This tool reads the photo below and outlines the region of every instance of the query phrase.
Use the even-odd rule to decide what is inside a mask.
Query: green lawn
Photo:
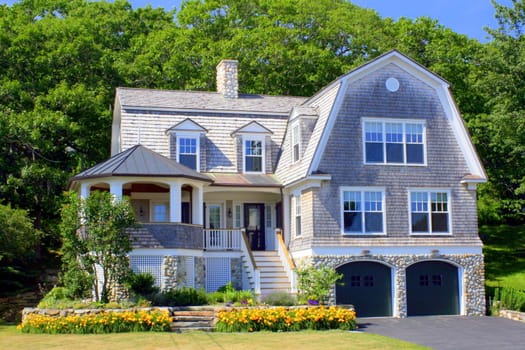
[[[295,349],[308,350],[321,349],[325,350],[338,349],[426,349],[427,348],[398,340],[368,333],[341,331],[307,331],[283,333],[271,333],[267,332],[255,333],[213,333],[195,332],[179,334],[175,333],[128,333],[97,335],[45,335],[23,334],[13,326],[0,326],[0,349],[33,350],[48,349],[103,350],[108,349],[115,350],[138,349],[142,350],[165,349],[204,349],[208,350],[219,349],[273,349]]]
[[[484,247],[486,278],[486,285],[490,287],[508,287],[516,289],[525,290],[525,226],[515,226],[502,225],[498,226],[484,226],[480,227],[480,236],[484,243]]]

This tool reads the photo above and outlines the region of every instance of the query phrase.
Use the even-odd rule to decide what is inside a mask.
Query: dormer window
[[[297,124],[292,127],[291,141],[292,163],[293,163],[297,162],[300,158],[300,128],[299,124]]]
[[[200,144],[198,135],[196,136],[177,136],[177,162],[190,168],[194,170],[199,171],[199,166],[198,168],[199,160],[199,144]]]
[[[207,133],[207,130],[197,123],[188,118],[166,130],[166,134],[170,135],[171,149],[175,153],[171,153],[171,158],[175,160],[179,163],[187,167],[196,171],[200,171],[201,135]]]
[[[264,152],[265,144],[264,139],[256,139],[252,136],[246,136],[244,139],[244,172],[264,172]]]
[[[232,137],[240,137],[242,142],[242,151],[239,147],[237,151],[242,153],[242,168],[240,163],[238,169],[244,173],[265,173],[267,166],[271,167],[271,164],[266,164],[266,140],[273,132],[259,123],[254,121],[249,123],[236,130],[232,133]]]

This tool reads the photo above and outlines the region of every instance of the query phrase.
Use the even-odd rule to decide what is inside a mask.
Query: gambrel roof
[[[276,172],[283,181],[284,185],[289,185],[301,180],[317,175],[319,171],[319,166],[336,120],[341,108],[348,86],[389,65],[393,65],[430,86],[438,95],[457,142],[465,159],[470,173],[463,181],[485,182],[487,178],[485,171],[474,148],[458,109],[449,90],[449,83],[442,78],[426,69],[418,63],[397,51],[393,50],[359,67],[340,77],[305,102],[302,106],[316,107],[319,111],[319,116],[301,160],[293,164],[288,154],[290,133],[288,128],[283,145],[283,152]]]

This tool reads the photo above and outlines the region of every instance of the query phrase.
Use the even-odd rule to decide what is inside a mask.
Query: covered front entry
[[[424,261],[409,266],[406,270],[407,298],[407,316],[433,315],[456,315],[460,313],[459,300],[458,269],[456,266],[442,261]]]
[[[380,263],[374,262],[354,262],[343,265],[336,269],[338,273],[343,274],[342,285],[336,285],[336,304],[353,304],[359,317],[367,317],[392,316],[392,287],[391,268]]]

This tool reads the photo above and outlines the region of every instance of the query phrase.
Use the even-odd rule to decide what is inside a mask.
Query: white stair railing
[[[241,229],[241,251],[243,256],[246,263],[247,272],[249,276],[252,276],[253,284],[253,290],[255,295],[261,295],[260,274],[260,270],[258,269],[253,256],[249,242],[244,229]]]
[[[276,229],[275,234],[276,232],[276,246],[279,257],[287,275],[290,282],[290,293],[297,293],[297,276],[295,271],[296,267],[286,245],[284,241],[282,229]]]
[[[207,250],[241,250],[241,229],[204,229],[204,248]]]

